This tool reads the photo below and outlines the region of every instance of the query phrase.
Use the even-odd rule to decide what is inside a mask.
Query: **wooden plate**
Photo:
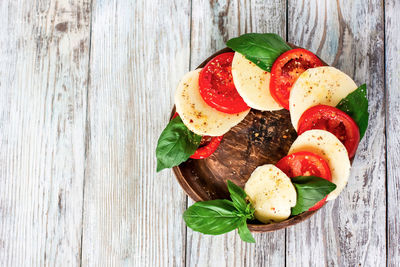
[[[190,159],[176,167],[172,168],[178,181],[188,196],[195,201],[203,201],[207,200],[229,198],[229,194],[226,183],[228,179],[240,186],[243,187],[256,167],[266,164],[275,164],[278,160],[287,155],[288,150],[296,138],[297,134],[291,123],[289,112],[284,109],[278,111],[266,112],[251,109],[250,112],[242,122],[225,134],[218,149],[208,158],[199,160]],[[303,221],[313,215],[316,211],[305,212],[297,216],[292,217],[280,223],[265,224],[255,221],[248,223],[249,229],[253,232],[267,232],[285,228]],[[197,67],[201,68],[205,66],[207,62],[219,54],[232,51],[231,49],[225,48],[215,53]],[[171,114],[171,118],[175,111],[175,107]]]

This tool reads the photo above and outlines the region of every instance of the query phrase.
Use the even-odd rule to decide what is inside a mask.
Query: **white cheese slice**
[[[191,131],[199,135],[220,136],[226,133],[234,126],[241,122],[246,116],[249,113],[250,109],[236,114],[229,114],[221,112],[207,105],[201,96],[199,90],[199,75],[201,68],[188,73],[183,77],[178,86],[175,93],[175,100],[176,110],[184,123]]]
[[[264,223],[270,223],[283,221],[289,217],[291,213],[291,208],[296,205],[297,194],[294,186],[288,176],[278,168],[270,163],[256,168],[245,185],[244,189],[252,205],[255,209],[255,217],[260,221]]]
[[[232,71],[233,81],[238,92],[243,99],[249,107],[260,110],[264,111],[268,111],[279,110],[283,108],[273,99],[270,93],[269,87],[270,79],[270,73],[265,71],[260,68],[255,64],[247,59],[241,54],[236,51],[232,63]]]
[[[310,130],[305,132],[296,139],[292,145],[288,153],[289,154],[302,151],[306,151],[314,153],[318,155],[326,161],[330,168],[332,178],[332,182],[336,184],[337,188],[329,194],[327,200],[333,200],[339,195],[346,185],[350,174],[350,170],[351,166],[347,151],[345,147],[335,135],[327,131],[321,130]]]
[[[355,83],[348,75],[333,67],[325,66],[323,67],[311,68],[302,73],[296,81],[291,89],[289,101],[289,109],[293,127],[297,130],[298,128],[298,122],[302,114],[308,109],[319,104],[322,104],[331,106],[335,106],[350,93],[357,89],[357,85]]]

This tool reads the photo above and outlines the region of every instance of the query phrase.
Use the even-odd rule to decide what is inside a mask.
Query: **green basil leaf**
[[[161,169],[170,168],[176,166],[185,161],[196,151],[199,146],[202,137],[190,131],[184,124],[179,116],[170,121],[166,128],[164,129],[159,138],[156,150],[157,164],[157,172],[163,170]]]
[[[254,218],[254,214],[255,210],[252,206],[251,203],[248,203],[245,210],[246,218],[250,220],[253,220]]]
[[[348,95],[343,99],[342,99],[336,107],[337,108],[345,112],[352,117],[357,124],[359,128],[360,136],[360,140],[364,135],[368,126],[368,119],[369,115],[368,108],[368,101],[367,97],[366,84],[363,84],[354,91]]]
[[[319,177],[313,176],[300,176],[291,178],[291,180],[296,189],[297,193],[297,199],[296,206],[292,208],[291,213],[293,215],[297,215],[301,213],[306,211],[313,206],[331,192],[336,189],[336,185],[329,181]]]
[[[231,198],[233,202],[233,204],[237,209],[239,211],[245,214],[246,210],[247,204],[245,199],[247,195],[246,194],[244,190],[232,182],[233,181],[228,180],[227,183],[228,189],[230,193]]]
[[[237,52],[243,54],[246,58],[254,63],[262,69],[270,72],[273,64],[277,57],[278,57],[283,53],[287,51],[292,49],[279,35],[271,33],[267,33],[263,34],[259,33],[249,33],[240,36],[236,38],[231,39],[227,42],[227,46]]]
[[[242,223],[238,228],[238,233],[242,241],[250,243],[255,243],[255,240],[247,226],[246,219],[244,218],[242,219]]]
[[[188,227],[189,227],[195,231],[200,232],[204,234],[217,235],[226,233],[231,231],[235,229],[240,226],[244,217],[239,214],[231,201],[225,199],[223,200],[213,200],[209,201],[197,202],[191,206],[184,212],[183,216],[184,220]]]

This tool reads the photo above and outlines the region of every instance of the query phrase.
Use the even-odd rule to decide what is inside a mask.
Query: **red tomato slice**
[[[298,176],[315,176],[323,178],[329,181],[332,181],[331,173],[330,169],[326,161],[319,156],[315,154],[310,152],[303,151],[301,152],[293,153],[281,159],[276,165],[280,169],[287,175],[292,178]],[[312,207],[308,210],[311,211],[316,210],[322,207],[326,201],[327,195],[325,198],[318,202]]]
[[[325,105],[317,105],[305,111],[300,118],[298,125],[298,134],[300,135],[304,132],[308,130],[315,129],[319,129],[328,131],[335,135],[343,144],[346,148],[348,152],[350,158],[354,157],[356,151],[360,140],[359,130],[358,126],[351,117],[344,112],[334,107],[329,106]]]
[[[319,58],[309,51],[301,48],[289,50],[278,57],[273,64],[271,69],[270,88],[270,92],[274,99],[284,107],[284,108],[289,109],[289,98],[291,89],[293,85],[297,79],[302,73],[308,69],[324,65]]]
[[[223,136],[216,137],[204,136],[203,136],[199,147],[195,152],[194,154],[190,156],[190,158],[195,159],[203,159],[209,157],[218,147],[223,137]]]
[[[177,117],[178,116],[180,115],[176,112],[175,112],[171,119],[171,120]]]
[[[227,52],[229,53],[224,53],[217,56],[207,63],[207,64],[201,71],[199,75],[199,88],[201,96],[208,105],[222,112],[232,114],[241,112],[247,110],[249,108],[237,91],[234,85],[231,71],[234,52]]]

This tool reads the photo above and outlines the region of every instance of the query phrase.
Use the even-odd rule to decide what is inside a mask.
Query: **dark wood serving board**
[[[220,145],[214,153],[208,158],[199,160],[191,159],[173,168],[175,174],[178,181],[186,193],[195,201],[229,198],[226,181],[230,180],[243,188],[251,174],[258,166],[266,164],[275,164],[278,160],[287,155],[288,150],[296,138],[297,134],[291,123],[289,111],[284,109],[277,111],[260,111],[252,109],[244,120],[224,135]],[[285,221],[279,223],[269,224],[263,224],[257,221],[248,224],[249,229],[254,232],[266,232],[281,229],[293,225],[306,219],[316,212],[306,212],[300,215],[292,217]],[[207,62],[218,54],[233,51],[227,47],[214,54],[201,64],[198,68],[204,67]],[[174,107],[172,114],[176,111]]]

